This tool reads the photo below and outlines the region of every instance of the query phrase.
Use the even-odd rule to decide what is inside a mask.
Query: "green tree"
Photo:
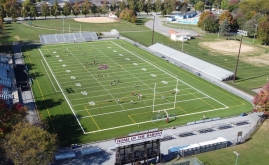
[[[80,14],[80,10],[78,4],[78,0],[76,0],[76,2],[74,6],[72,7],[72,11],[73,15],[77,16],[76,17]]]
[[[32,0],[25,0],[22,5],[24,8],[25,9],[29,12],[30,11],[30,7],[34,5],[31,1]]]
[[[67,17],[68,16],[71,14],[71,4],[69,2],[65,2],[65,5],[63,7],[62,14]]]
[[[126,5],[125,1],[121,1],[121,3],[119,4],[119,8],[122,12],[126,7]]]
[[[155,12],[159,12],[162,11],[162,4],[161,0],[156,0],[155,3]]]
[[[41,7],[41,12],[42,16],[44,16],[46,20],[46,17],[50,15],[50,11],[49,6],[45,3],[43,3]]]
[[[220,34],[224,36],[227,35],[230,30],[230,28],[229,21],[226,19],[220,23]]]
[[[145,8],[146,10],[145,11],[147,14],[148,16],[148,13],[152,11],[152,4],[151,0],[148,0]]]
[[[145,5],[145,0],[139,0],[138,3],[138,11],[140,15],[140,12],[144,11]]]
[[[258,20],[256,19],[251,19],[247,21],[246,21],[243,27],[244,30],[248,31],[248,36],[254,36],[254,35],[256,32],[256,26],[254,25],[258,25]]]
[[[234,19],[236,20],[237,24],[239,29],[243,29],[244,23],[245,25],[246,20],[245,16],[242,14],[237,14]]]
[[[222,0],[220,5],[221,9],[226,10],[228,7],[228,0]]]
[[[29,13],[30,17],[36,19],[36,18],[38,15],[37,9],[36,6],[31,6],[30,8],[30,12]]]
[[[103,13],[105,17],[105,13],[106,15],[108,11],[107,2],[106,0],[104,1],[103,2],[101,9],[102,15]]]
[[[195,10],[200,11],[202,11],[204,8],[204,2],[199,1],[199,2],[194,5]]]
[[[59,1],[55,0],[53,6],[51,8],[51,15],[55,16],[56,19],[59,14],[60,16],[60,9],[58,3],[58,2]]]
[[[3,4],[0,4],[0,18],[3,22],[3,20],[6,16],[6,12],[5,12]]]
[[[128,7],[131,11],[132,9],[135,15],[136,15],[136,13],[138,10],[138,6],[136,2],[136,0],[128,0]]]
[[[6,156],[11,159],[14,163],[15,164],[35,165],[38,164],[50,164],[54,157],[54,153],[56,152],[57,148],[56,143],[57,145],[56,135],[51,134],[38,127],[30,125],[31,124],[25,123],[20,123],[16,125],[13,128],[12,132],[6,135],[4,145],[3,145],[5,150]]]
[[[261,41],[262,39],[262,41],[265,45],[269,43],[269,21],[267,20],[265,21],[264,21],[258,24],[258,29],[257,31],[258,37]]]
[[[87,0],[83,3],[82,8],[82,14],[84,14],[86,18],[87,13],[88,15],[90,12],[90,8],[91,8],[90,4],[88,0]]]
[[[214,0],[213,4],[214,4],[217,9],[219,9],[221,5],[222,0]]]
[[[204,30],[209,32],[214,33],[218,31],[219,29],[219,21],[216,16],[212,15],[207,16],[204,20],[204,24],[205,24],[204,28],[205,28]]]
[[[25,19],[26,16],[27,18],[29,14],[27,9],[24,7],[22,7],[21,10],[21,16]]]
[[[91,6],[91,11],[93,15],[94,13],[95,17],[98,12],[98,9],[96,5],[94,4],[92,5]]]

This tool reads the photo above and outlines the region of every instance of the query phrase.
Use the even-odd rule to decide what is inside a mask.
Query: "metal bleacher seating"
[[[232,127],[231,124],[224,123],[220,123],[220,124],[213,125],[213,127],[219,129],[219,130],[231,128]]]
[[[169,47],[161,44],[160,43],[156,43],[156,44],[150,46],[149,48],[152,50],[171,58],[185,65],[195,69],[196,70],[202,73],[204,73],[213,77],[217,79],[222,81],[232,77],[234,73],[230,71],[210,63],[197,58],[182,52]]]
[[[10,102],[13,98],[12,93],[11,95],[10,88],[12,87],[11,80],[8,76],[8,75],[10,68],[8,64],[8,58],[2,55],[0,55],[0,85],[2,86],[0,96],[1,99],[6,100],[9,105]]]
[[[185,137],[195,135],[193,132],[182,132],[177,134],[179,135],[177,136],[181,137]]]
[[[249,124],[249,121],[247,120],[242,120],[244,121],[240,121],[232,123],[233,124],[237,126]]]
[[[62,43],[79,42],[89,41],[98,40],[98,37],[96,33],[94,32],[81,32],[77,33],[72,33],[56,34],[40,35],[40,42],[43,44],[47,44]]]

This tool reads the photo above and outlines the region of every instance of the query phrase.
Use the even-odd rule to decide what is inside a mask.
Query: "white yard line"
[[[108,56],[99,50],[97,50],[112,61],[117,65],[121,67],[132,76],[138,80],[139,81],[146,86],[151,90],[152,90],[152,88],[146,84],[137,77],[131,73],[123,67],[117,63],[112,59]],[[169,102],[171,101],[167,100],[165,100]]]
[[[52,71],[45,58],[41,50],[39,49],[41,48],[38,48],[40,53],[41,53],[41,55],[43,58],[45,62],[51,73],[57,84],[62,93],[68,104],[75,117],[83,132],[85,135],[85,132],[75,113],[72,106],[67,97],[63,91],[60,85]]]
[[[90,74],[96,81],[97,82],[101,85],[99,86],[102,86],[104,90],[106,90],[109,95],[116,100],[113,96],[100,82],[93,76],[89,70],[85,69],[89,74],[90,72]],[[75,57],[77,56],[74,56],[72,52],[71,53],[68,49],[68,53],[69,51],[71,55],[72,54],[73,57],[80,63],[83,68],[84,65]],[[120,103],[119,105],[124,109],[125,109]]]
[[[167,71],[164,70],[164,69],[157,66],[146,60],[132,52],[131,52],[128,50],[117,44],[112,41],[111,41],[112,43],[125,50],[131,54],[132,54],[137,57],[146,62],[157,68],[165,73],[166,73],[172,77],[173,77],[183,83],[198,91],[208,97],[217,102],[225,107],[229,108],[228,107],[228,106],[215,99],[201,91],[192,86],[185,82],[177,78],[177,76],[173,75]]]
[[[143,124],[152,122],[151,120],[149,121],[141,122],[132,124],[124,125],[116,127],[112,127],[105,129],[103,129],[95,131],[86,132],[85,134],[89,134],[99,132],[110,130],[121,128],[127,127],[129,126],[133,126],[141,124]],[[215,109],[209,110],[198,112],[192,113],[181,115],[175,116],[177,117],[181,117],[193,115],[198,114],[209,112],[220,110],[227,109],[225,108],[219,108]]]
[[[49,79],[56,93],[60,92],[61,91],[57,91],[54,85],[54,84],[51,79],[44,65],[42,59],[41,61],[42,65],[45,71],[46,72]]]
[[[130,111],[138,109],[139,109],[142,107],[137,107],[139,108],[133,108],[129,109],[121,110],[110,112],[100,114],[92,115],[90,116],[101,116],[107,114],[120,113],[118,112]],[[209,97],[203,97],[201,98],[197,98],[185,100],[176,101],[179,102],[186,102],[198,100],[204,99]],[[171,103],[164,103],[162,104],[157,104],[156,106],[166,105],[169,104],[173,104]],[[90,111],[94,110],[98,110],[100,108],[98,107],[94,108],[91,108]],[[109,106],[103,106],[102,108],[112,107],[113,106],[117,106],[115,105],[111,105]],[[152,105],[148,106],[143,106],[142,108],[153,107],[152,106]],[[77,110],[79,111],[75,111],[78,112],[82,112],[86,110]],[[122,103],[125,104],[130,104],[129,102],[127,103]],[[142,101],[142,102],[146,102],[144,101],[146,100]],[[83,118],[85,117],[80,117]]]

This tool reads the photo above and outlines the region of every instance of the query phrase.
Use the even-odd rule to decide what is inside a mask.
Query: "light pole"
[[[247,31],[242,30],[238,30],[238,32],[237,33],[241,35],[241,37],[239,49],[237,60],[234,74],[234,84],[235,82],[237,70],[239,59],[241,48],[241,47],[243,36],[247,36]]]
[[[64,33],[64,16],[63,18],[63,35]]]
[[[259,24],[255,24],[256,28],[255,29],[254,35],[253,42],[254,43],[256,33],[258,25]]]
[[[154,30],[155,18],[155,14],[152,16],[154,16],[153,25],[152,38],[152,44],[153,46],[154,36]]]
[[[186,41],[188,40],[184,37],[182,41],[182,53],[183,51],[184,45],[184,41]]]
[[[220,30],[220,25],[219,25],[218,38],[219,40]]]
[[[235,165],[237,165],[239,155],[240,155],[238,152],[234,151],[233,152],[236,156],[236,160]]]

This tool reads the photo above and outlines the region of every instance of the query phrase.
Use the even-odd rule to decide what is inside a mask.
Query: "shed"
[[[172,33],[171,35],[171,39],[175,41],[185,41],[191,39],[191,34],[188,32],[181,32],[179,33]]]

